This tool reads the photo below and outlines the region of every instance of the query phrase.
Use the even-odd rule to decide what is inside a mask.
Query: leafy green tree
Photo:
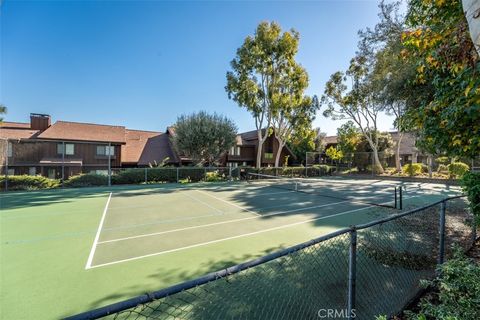
[[[385,153],[389,155],[393,155],[392,148],[394,144],[391,135],[387,132],[383,132],[377,131],[370,133],[374,138],[374,139],[378,140],[378,152]],[[359,140],[357,144],[357,152],[373,152],[372,148],[366,137],[361,135]]]
[[[360,135],[358,127],[356,127],[353,121],[348,121],[340,126],[337,130],[338,148],[346,157],[351,158],[352,154],[355,152],[360,141]]]
[[[228,151],[235,143],[237,128],[233,121],[223,116],[216,114],[209,114],[202,110],[201,112],[179,116],[175,124],[175,135],[173,139],[174,144],[177,149],[183,152],[188,156],[196,163],[201,165],[206,164],[210,165],[217,163],[221,155]]]
[[[375,167],[374,170],[379,173],[383,173],[384,171],[378,155],[379,144],[378,135],[373,134],[377,131],[378,114],[383,111],[383,106],[378,103],[377,93],[372,85],[371,78],[371,62],[368,55],[360,53],[351,60],[349,68],[345,73],[341,72],[337,72],[332,75],[326,85],[324,93],[322,97],[322,103],[327,107],[323,114],[326,117],[330,117],[335,120],[344,119],[352,120],[358,127],[361,133],[368,142],[373,153]]]
[[[7,113],[7,107],[5,105],[1,104],[0,105],[0,115],[3,115]],[[4,117],[0,116],[0,122],[3,122],[3,118]]]
[[[294,29],[282,33],[281,27],[276,22],[262,22],[258,26],[254,35],[246,38],[243,44],[237,51],[236,56],[231,62],[232,71],[227,72],[227,84],[225,88],[229,98],[235,101],[239,106],[247,109],[253,116],[258,137],[258,142],[256,166],[260,168],[263,145],[269,135],[274,113],[278,113],[279,102],[284,102],[285,94],[282,89],[290,87],[291,74],[294,70],[302,74],[294,60],[298,48],[299,34]]]
[[[342,151],[332,146],[326,150],[326,156],[335,161],[336,161],[340,160],[344,158],[344,155]]]
[[[432,153],[445,152],[450,156],[463,156],[472,158],[480,154],[480,79],[478,75],[480,71],[479,57],[468,31],[468,26],[460,0],[438,1],[413,0],[409,2],[407,21],[408,32],[404,32],[402,39],[405,47],[401,54],[404,58],[414,62],[416,66],[415,78],[411,83],[412,88],[431,83],[430,95],[420,100],[418,104],[407,108],[407,114],[411,121],[412,127],[418,130],[420,136],[419,145]]]
[[[402,34],[406,31],[405,21],[405,17],[400,11],[401,1],[389,2],[381,1],[379,5],[379,15],[380,21],[376,24],[374,29],[367,29],[359,32],[360,38],[360,48],[363,53],[371,58],[373,66],[371,74],[371,79],[373,90],[377,92],[376,98],[378,104],[383,106],[384,111],[389,115],[394,116],[394,125],[398,133],[398,137],[395,150],[396,170],[401,172],[402,168],[400,162],[400,150],[406,126],[405,110],[408,103],[416,105],[415,97],[419,94],[423,95],[425,91],[414,92],[411,88],[404,85],[414,78],[415,72],[415,65],[409,61],[401,58],[401,53],[404,48],[401,41]]]
[[[280,94],[285,96],[280,100],[285,100],[276,104],[276,106],[273,117],[273,122],[274,134],[279,146],[275,160],[275,167],[279,166],[281,153],[286,143],[292,139],[292,133],[295,131],[302,131],[306,128],[310,128],[313,120],[315,119],[316,112],[319,108],[319,104],[316,97],[311,98],[303,95],[299,90],[291,90],[290,93]]]
[[[295,156],[296,160],[304,164],[306,159],[306,152],[314,152],[316,149],[316,142],[317,134],[316,130],[309,128],[302,128],[293,132],[292,139],[288,143],[289,148],[290,148]]]
[[[325,150],[327,133],[321,131],[321,129],[317,127],[317,128],[314,129],[315,135],[315,149],[311,151],[322,152]]]
[[[373,151],[369,142],[364,135],[360,135],[358,143],[356,147],[356,152],[354,155],[354,163],[356,163],[361,172],[366,169],[373,164],[370,155],[374,155]],[[388,132],[382,132],[376,131],[369,134],[374,137],[374,139],[378,141],[377,149],[379,158],[381,162],[385,162],[386,158],[392,155],[393,140],[391,136]],[[374,170],[374,168],[371,169]]]

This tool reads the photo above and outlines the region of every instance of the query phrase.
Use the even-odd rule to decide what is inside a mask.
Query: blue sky
[[[378,1],[218,1],[214,2],[200,1],[33,1],[27,2],[6,0],[1,7],[0,101],[10,109],[5,119],[9,121],[27,121],[30,112],[51,114],[54,120],[62,120],[124,125],[130,128],[150,130],[163,130],[175,121],[178,115],[200,110],[215,111],[226,115],[236,122],[240,131],[254,130],[254,123],[249,113],[229,100],[224,89],[229,64],[245,37],[252,34],[260,21],[277,21],[285,29],[296,28],[301,37],[297,60],[306,68],[310,78],[309,94],[321,95],[326,81],[333,72],[345,69],[356,48],[358,30],[376,24]],[[340,123],[323,118],[320,111],[314,124],[329,134],[334,134]],[[391,129],[391,118],[384,117],[380,122],[380,129]]]

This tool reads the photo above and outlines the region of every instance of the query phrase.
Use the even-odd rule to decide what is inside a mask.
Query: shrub
[[[437,172],[440,172],[444,173],[448,172],[448,165],[442,164],[441,163],[438,167]]]
[[[83,187],[100,186],[104,186],[108,185],[108,176],[100,174],[96,174],[91,173],[87,174],[82,174],[70,177],[69,179],[64,182],[64,186],[67,187]]]
[[[314,174],[318,176],[330,175],[335,171],[335,167],[327,165],[315,165],[313,166],[314,172]],[[310,168],[309,170],[311,170]]]
[[[225,180],[225,177],[222,175],[217,171],[212,171],[214,172],[206,172],[205,177],[205,181],[208,182],[216,182]]]
[[[60,181],[55,179],[51,179],[41,176],[19,175],[14,176],[8,176],[8,190],[33,190],[54,188],[59,187]],[[0,179],[0,190],[5,190],[5,178],[3,175]]]
[[[448,171],[452,177],[461,177],[466,173],[468,172],[470,168],[469,167],[467,164],[460,162],[454,162],[448,165]]]
[[[192,182],[190,178],[189,177],[182,179],[179,179],[178,183],[179,182],[181,184],[187,184]]]
[[[165,182],[176,182],[177,180],[177,168],[171,167],[173,168],[159,168],[147,169],[147,181],[150,182],[158,183]],[[145,175],[145,171],[143,174]]]
[[[436,163],[440,164],[441,165],[447,165],[450,161],[450,159],[449,158],[445,156],[440,156],[442,157],[439,157],[435,159]]]
[[[480,225],[480,172],[468,172],[463,175],[461,182],[463,191],[468,197],[469,203],[471,210],[475,217],[477,225]]]
[[[410,164],[407,164],[402,167],[402,171],[410,176],[414,176],[419,175],[422,173],[423,167],[422,169],[422,164],[418,163],[414,163]]]
[[[118,174],[112,176],[112,184],[137,184],[145,182],[145,169],[126,169],[128,170],[121,171],[117,173]]]
[[[428,285],[432,286],[438,290],[430,299],[422,299],[420,306],[420,314],[415,317],[417,319],[477,319],[480,312],[480,266],[470,259],[466,257],[458,250],[452,259],[448,261],[440,267],[440,274],[442,275],[433,281],[424,281],[424,285]]]

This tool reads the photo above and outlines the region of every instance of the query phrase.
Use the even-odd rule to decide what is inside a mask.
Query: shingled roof
[[[37,130],[30,130],[30,123],[10,122],[0,122],[0,139],[26,139],[33,138],[40,132]]]
[[[63,140],[80,141],[107,142],[116,143],[120,143],[122,144],[126,142],[125,137],[125,127],[121,126],[106,125],[61,121],[57,121],[52,125],[38,135],[38,138],[43,139]]]
[[[126,140],[126,144],[122,146],[122,157],[121,161],[124,163],[136,163],[139,165],[147,165],[151,163],[164,161],[163,160],[168,157],[170,162],[177,162],[178,160],[176,156],[173,152],[170,144],[169,137],[166,133],[159,132],[125,129]]]

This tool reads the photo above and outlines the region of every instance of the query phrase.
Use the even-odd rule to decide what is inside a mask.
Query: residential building
[[[255,166],[256,162],[258,143],[258,137],[257,130],[245,132],[237,135],[235,146],[230,149],[225,155],[222,161],[225,165],[234,167],[241,166]],[[275,164],[275,158],[279,148],[278,142],[272,132],[266,140],[263,145],[261,164],[262,167],[273,167]],[[286,146],[281,150],[280,163],[281,167],[286,161],[290,163],[293,161],[294,156],[291,150]],[[263,134],[265,134],[265,130],[263,130]]]
[[[171,164],[177,165],[178,161],[170,145],[168,133],[133,130],[121,126],[61,121],[51,124],[51,119],[49,115],[41,114],[30,114],[30,123],[4,122],[0,123],[0,138],[2,142],[0,161],[3,173],[7,169],[9,175],[27,174],[34,175],[38,174],[52,178],[64,178],[81,173],[106,173],[111,169],[115,170],[127,167],[143,167],[155,162],[160,162],[168,157]]]
[[[180,151],[176,150],[172,142],[175,132],[175,127],[168,127],[165,132],[148,131],[129,129],[123,126],[63,121],[57,121],[52,124],[50,115],[31,113],[29,123],[9,122],[0,122],[0,165],[2,174],[17,175],[25,174],[34,175],[41,175],[58,179],[66,179],[71,176],[83,173],[98,173],[107,174],[109,170],[120,170],[125,168],[146,167],[166,160],[168,164],[177,166],[184,165],[192,165],[192,159]],[[257,130],[243,133],[237,135],[235,146],[226,152],[219,160],[220,165],[233,167],[242,166],[255,166],[258,145]],[[262,167],[274,166],[276,153],[278,152],[278,143],[272,133],[264,143],[262,155]],[[291,163],[294,156],[288,148],[284,146],[281,157],[281,166],[287,161]]]
[[[410,132],[404,132],[400,145],[400,155],[401,163],[408,163],[427,162],[427,155],[426,155],[419,151],[415,144],[416,143],[416,139],[414,134]],[[335,147],[338,145],[338,136],[328,136],[324,138],[323,142],[325,146],[325,150],[332,146]],[[393,145],[392,149],[396,148],[397,144],[398,144],[400,135],[397,131],[389,132],[391,136],[393,141]],[[393,155],[388,159],[389,165],[394,166],[395,164]]]

